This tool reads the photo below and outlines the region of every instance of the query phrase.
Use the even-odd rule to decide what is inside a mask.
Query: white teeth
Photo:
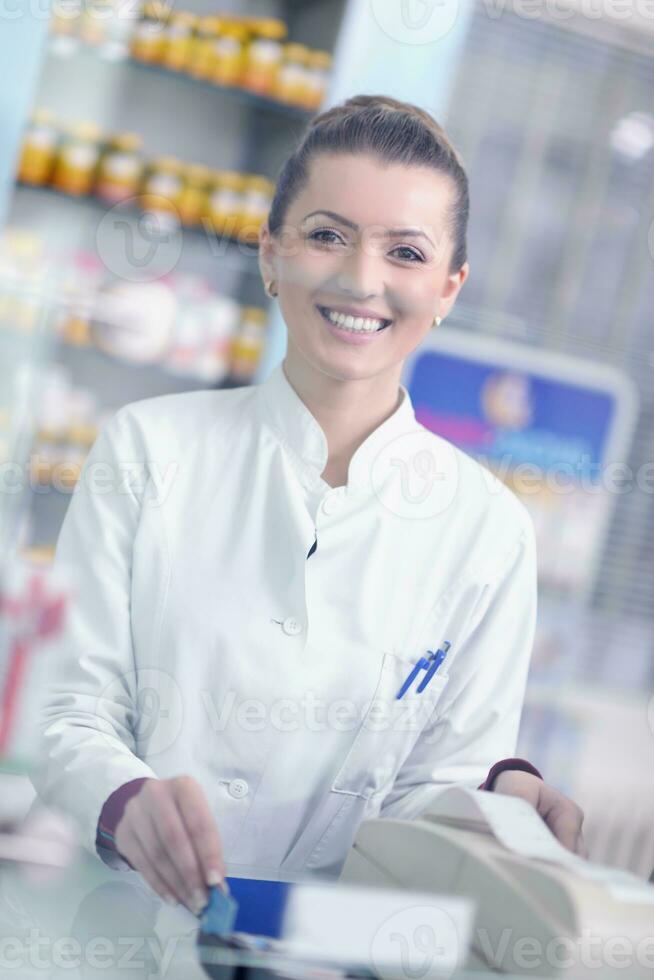
[[[324,308],[328,319],[333,323],[344,329],[354,332],[374,332],[384,325],[386,321],[341,314]]]

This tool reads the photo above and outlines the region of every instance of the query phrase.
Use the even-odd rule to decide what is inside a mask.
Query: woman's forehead
[[[325,154],[313,161],[308,180],[296,200],[293,210],[298,220],[319,209],[337,213],[364,227],[372,223],[389,228],[441,223],[446,209],[451,202],[454,188],[450,178],[432,168],[393,162],[385,163],[365,155]],[[320,219],[311,217],[312,222]]]

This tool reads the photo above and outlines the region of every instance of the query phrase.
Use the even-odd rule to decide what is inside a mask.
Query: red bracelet
[[[511,759],[500,760],[491,767],[485,781],[478,788],[482,790],[492,791],[494,781],[499,774],[506,770],[522,771],[527,772],[536,776],[542,780],[542,775],[535,766],[526,760],[517,758],[509,758]]]

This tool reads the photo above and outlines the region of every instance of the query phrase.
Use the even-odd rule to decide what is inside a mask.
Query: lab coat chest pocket
[[[434,675],[421,693],[417,693],[417,689],[426,672],[421,670],[408,691],[398,700],[396,696],[417,661],[418,656],[408,660],[389,651],[384,653],[376,689],[373,697],[365,711],[351,747],[332,784],[332,791],[367,798],[387,789],[434,711],[448,680],[447,672],[443,668]]]

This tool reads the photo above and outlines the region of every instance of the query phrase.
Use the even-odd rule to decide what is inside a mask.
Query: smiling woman
[[[338,876],[361,820],[367,817],[415,818],[447,785],[484,786],[523,796],[534,804],[564,844],[581,849],[581,815],[571,802],[542,782],[536,769],[513,755],[536,624],[536,538],[529,513],[515,495],[480,464],[417,422],[408,389],[399,382],[405,358],[451,309],[466,278],[467,179],[458,156],[435,121],[419,108],[384,97],[361,95],[318,116],[282,169],[268,221],[261,229],[260,268],[271,295],[277,295],[288,330],[287,355],[263,384],[158,397],[126,405],[106,424],[84,467],[140,462],[150,475],[174,460],[175,478],[163,500],[136,483],[100,494],[83,477],[62,526],[54,565],[77,586],[63,659],[56,661],[41,717],[42,767],[33,777],[42,797],[78,818],[86,845],[116,867],[137,869],[160,896],[200,909],[207,890],[234,863],[278,874],[315,871]],[[436,679],[398,696],[415,671],[439,663]]]
[[[358,96],[319,115],[281,170],[268,219],[261,232],[260,266],[265,281],[275,283],[288,333],[287,372],[306,394],[313,388],[315,399],[321,398],[320,376],[362,382],[350,387],[360,405],[378,402],[393,406],[403,360],[420,342],[429,328],[445,318],[468,274],[466,237],[469,203],[467,178],[460,158],[441,127],[427,112],[388,97]],[[358,436],[365,435],[365,418],[358,413]],[[345,456],[348,447],[336,450],[335,455]]]

